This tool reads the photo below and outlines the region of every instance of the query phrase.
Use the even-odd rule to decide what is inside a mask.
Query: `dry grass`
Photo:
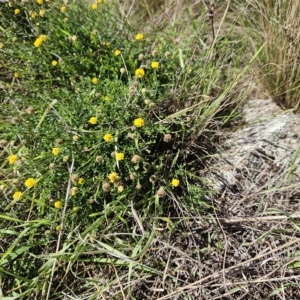
[[[239,1],[235,1],[242,9],[244,14],[242,20],[243,25],[248,29],[247,31],[252,36],[254,51],[263,44],[265,45],[264,49],[259,57],[259,71],[260,79],[271,96],[277,103],[286,108],[293,108],[295,112],[300,112],[300,78],[299,67],[300,35],[299,31],[300,23],[300,5],[298,1],[287,1],[283,0],[269,1],[247,0],[246,3]]]

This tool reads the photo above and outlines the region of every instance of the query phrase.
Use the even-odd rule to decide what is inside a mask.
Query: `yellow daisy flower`
[[[140,78],[144,77],[145,73],[144,69],[140,68],[139,68],[135,70],[135,73],[136,77]]]
[[[139,127],[143,127],[144,125],[144,119],[142,118],[138,118],[134,120],[134,126]]]
[[[116,155],[116,159],[119,161],[124,159],[124,153],[120,152],[117,152]]]
[[[114,183],[119,177],[117,173],[116,172],[112,172],[108,175],[108,179],[109,179],[111,183]]]
[[[36,185],[36,180],[33,178],[29,178],[24,182],[26,183],[24,183],[27,188],[30,188]]]
[[[177,179],[173,178],[171,182],[172,186],[174,187],[178,187],[180,185],[180,181]]]
[[[111,142],[113,140],[113,136],[110,134],[108,133],[104,135],[103,139],[107,142]]]
[[[89,121],[90,123],[90,124],[94,125],[97,124],[97,118],[95,117],[91,117]]]
[[[139,34],[136,34],[135,39],[138,40],[142,40],[144,37],[145,36],[141,33],[137,33]]]

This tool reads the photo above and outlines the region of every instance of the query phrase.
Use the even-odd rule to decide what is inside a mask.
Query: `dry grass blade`
[[[237,269],[242,266],[248,263],[256,261],[266,256],[274,253],[278,251],[289,247],[296,243],[300,243],[300,238],[296,239],[278,247],[270,251],[263,254],[258,255],[253,258],[248,260],[244,262],[242,262],[236,265],[214,273],[193,283],[180,288],[177,290],[168,294],[168,295],[161,297],[156,300],[160,300],[169,299],[172,297],[184,291],[188,290],[190,291],[197,288],[200,284],[206,283],[209,279],[214,279],[219,278],[222,274],[234,269]],[[290,263],[295,260],[300,258],[296,258],[289,262]]]

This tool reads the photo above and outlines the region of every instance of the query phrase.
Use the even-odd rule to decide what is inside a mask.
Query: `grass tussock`
[[[300,12],[300,4],[296,1],[286,1],[282,0],[270,1],[263,1],[249,0],[244,3],[238,1],[238,7],[242,7],[243,14],[242,23],[247,31],[252,37],[252,45],[255,52],[261,45],[265,45],[259,56],[259,72],[260,80],[263,82],[264,88],[268,90],[269,94],[277,103],[286,108],[293,108],[295,112],[299,112],[300,81],[299,64],[300,38],[299,30],[300,22],[299,18]]]

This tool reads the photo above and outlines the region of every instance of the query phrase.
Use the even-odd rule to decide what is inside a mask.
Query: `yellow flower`
[[[44,16],[45,12],[45,10],[40,10],[39,13],[40,16]]]
[[[117,56],[121,54],[121,51],[117,49],[116,51],[115,49],[114,55]]]
[[[93,10],[97,9],[97,4],[92,4],[91,8],[92,6],[92,9],[95,9]]]
[[[37,15],[37,13],[35,12],[31,12],[30,16],[33,20]]]
[[[55,60],[54,60],[51,62],[52,66],[55,66],[59,63]]]
[[[136,40],[142,40],[144,37],[145,36],[141,33],[138,33],[135,37]]]
[[[16,162],[18,158],[17,155],[10,155],[8,158],[9,164],[13,165],[14,163],[15,165],[15,161]]]
[[[120,152],[117,152],[116,155],[116,159],[119,161],[124,159],[124,153]]]
[[[180,185],[180,181],[177,179],[173,178],[171,182],[172,186],[177,187]]]
[[[43,0],[36,0],[37,3],[41,5],[43,2]]]
[[[20,77],[19,76],[19,75],[16,71],[14,74],[15,79],[16,78]]]
[[[67,8],[64,4],[62,7],[61,5],[61,11],[64,12],[65,12]]]
[[[36,47],[40,47],[45,40],[46,42],[47,36],[45,35],[41,35],[35,40],[34,45]]]
[[[136,69],[135,73],[136,77],[140,78],[144,77],[145,73],[143,69],[141,68],[137,68],[139,69]]]
[[[21,196],[22,196],[22,192],[18,191],[16,191],[13,195],[13,199],[16,200],[20,200]]]
[[[71,190],[71,196],[75,196],[78,192],[78,188],[77,187],[73,187]]]
[[[158,62],[155,61],[151,63],[151,67],[154,69],[157,69],[159,66],[159,62]]]
[[[78,180],[78,184],[82,185],[85,181],[85,179],[83,178],[79,178]]]
[[[110,134],[108,133],[104,135],[103,139],[107,142],[111,142],[113,140],[113,136]]]
[[[98,3],[102,3],[102,0],[97,0]]]
[[[95,117],[91,117],[89,121],[92,125],[95,125],[97,122],[97,118]]]
[[[14,11],[15,15],[19,14],[20,13],[20,9],[15,9]]]
[[[116,172],[112,172],[108,175],[108,179],[109,179],[111,183],[114,183],[119,177],[117,173]]]
[[[122,186],[120,186],[116,189],[118,189],[118,193],[119,191],[120,193],[124,191],[124,187]]]
[[[24,182],[26,183],[24,183],[27,188],[30,188],[36,185],[36,180],[33,178],[29,178]]]
[[[40,35],[39,37],[42,41],[42,42],[46,41],[47,37],[46,35]]]
[[[61,228],[60,225],[58,225],[55,227],[56,231],[60,231]]]
[[[58,148],[52,148],[52,153],[55,157],[56,156],[60,153],[60,149]]]
[[[61,201],[58,201],[54,202],[54,207],[58,209],[60,209],[62,206],[62,202]]]
[[[144,120],[142,118],[138,118],[134,120],[134,126],[139,127],[143,127],[144,125]]]
[[[96,84],[97,84],[98,80],[95,76],[92,80],[93,83]]]
[[[73,206],[72,211],[76,213],[76,211],[77,213],[79,209],[78,208],[78,207],[74,207]]]
[[[107,101],[111,100],[109,96],[105,96],[104,99],[106,101]]]

